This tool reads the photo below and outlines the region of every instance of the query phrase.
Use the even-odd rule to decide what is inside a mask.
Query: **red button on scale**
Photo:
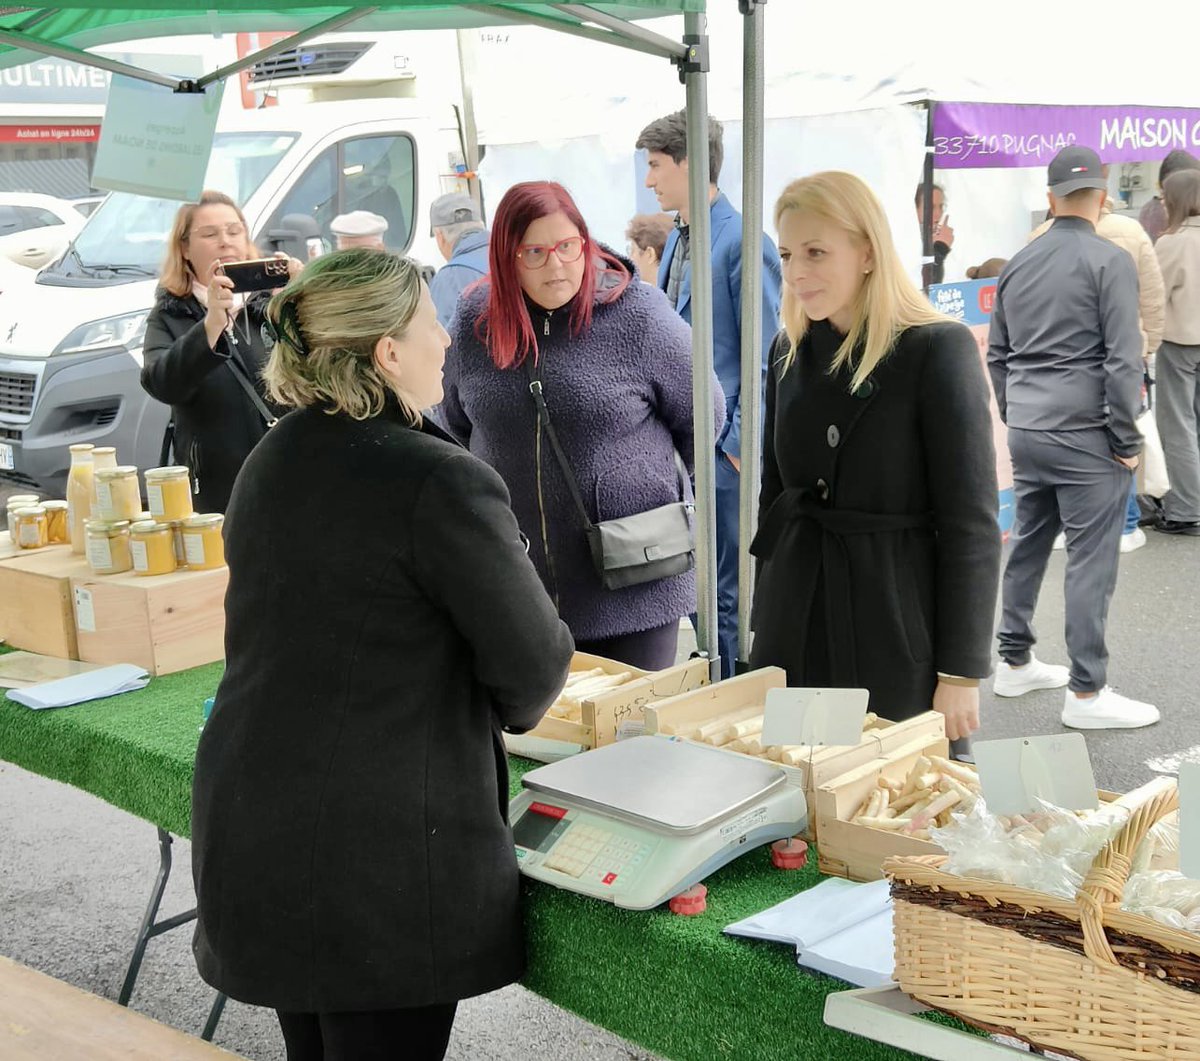
[[[617,878],[617,873],[609,872],[603,877],[602,883],[606,885],[610,885],[614,883]]]

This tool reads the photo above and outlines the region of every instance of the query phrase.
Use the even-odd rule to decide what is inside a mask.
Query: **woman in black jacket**
[[[220,264],[258,257],[237,204],[221,192],[205,191],[197,204],[184,204],[175,217],[155,304],[147,322],[141,383],[149,395],[172,407],[174,460],[187,465],[191,473],[197,512],[224,512],[243,461],[281,410],[261,394],[260,374],[268,352],[260,333],[268,294],[234,295],[232,280],[220,273]],[[289,258],[289,275],[298,274],[302,263]]]
[[[967,329],[936,312],[903,273],[882,207],[867,185],[848,173],[828,172],[796,181],[785,190],[775,209],[784,279],[783,330],[774,344],[768,379],[759,531],[752,548],[760,563],[754,618],[753,664],[785,666],[791,685],[868,688],[872,710],[895,721],[933,708],[945,715],[948,737],[965,740],[978,726],[978,681],[990,673],[990,643],[1000,560],[997,481],[987,387],[976,341]]]
[[[530,563],[501,478],[418,413],[440,401],[446,334],[415,264],[390,254],[360,248],[320,258],[271,302],[267,317],[278,338],[265,374],[274,398],[300,410],[285,416],[249,456],[235,487],[227,518],[226,671],[198,748],[193,795],[193,870],[199,906],[194,949],[202,977],[232,997],[278,1010],[290,1059],[442,1058],[458,1000],[514,982],[525,968],[518,871],[507,815],[508,777],[501,728],[521,732],[535,725],[564,685],[574,645]]]

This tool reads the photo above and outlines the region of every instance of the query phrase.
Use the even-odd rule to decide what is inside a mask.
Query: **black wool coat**
[[[172,408],[175,461],[188,466],[196,493],[194,504],[198,512],[225,512],[241,464],[267,431],[266,422],[226,363],[232,359],[246,380],[252,381],[269,412],[278,417],[284,410],[267,399],[259,376],[269,354],[261,333],[268,293],[254,296],[236,317],[232,334],[223,334],[214,349],[209,347],[203,323],[206,311],[192,294],[181,298],[161,289],[147,321],[141,382],[145,392]]]
[[[522,976],[525,955],[517,865],[507,816],[509,779],[500,729],[526,730],[536,724],[564,684],[574,646],[531,564],[499,476],[433,425],[411,429],[395,404],[365,422],[311,408],[286,415],[251,454],[235,487],[227,518],[226,671],[199,745],[193,791],[193,871],[199,907],[194,950],[200,973],[212,986],[248,1003],[301,1012],[377,1010],[445,1003],[498,988]]]
[[[751,549],[759,563],[753,621],[752,665],[785,667],[790,685],[868,688],[871,710],[897,721],[930,709],[937,673],[980,678],[990,673],[990,643],[1000,564],[997,481],[987,387],[975,339],[965,327],[951,321],[908,328],[858,393],[850,394],[850,372],[828,373],[842,337],[826,322],[813,323],[788,371],[781,365],[790,345],[782,332],[772,348],[766,400],[763,474],[758,533]]]

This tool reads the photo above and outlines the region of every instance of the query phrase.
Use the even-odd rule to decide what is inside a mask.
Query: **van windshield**
[[[105,273],[157,276],[161,268],[167,238],[181,202],[174,200],[160,199],[122,192],[112,192],[90,217],[74,241],[73,252],[42,273],[70,274],[78,270],[86,274]],[[296,134],[274,132],[217,133],[205,179],[205,188],[223,191],[240,204],[244,204],[275,167],[296,138]]]

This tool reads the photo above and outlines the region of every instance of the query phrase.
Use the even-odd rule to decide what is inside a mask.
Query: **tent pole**
[[[688,48],[688,57],[679,65],[686,89],[687,151],[689,162],[689,216],[696,506],[697,646],[709,656],[712,682],[721,679],[717,627],[715,471],[716,426],[712,401],[713,355],[711,232],[709,189],[709,138],[707,92],[708,44],[703,14],[689,13],[685,15],[684,43]]]
[[[73,62],[159,85],[177,91],[183,83],[180,79],[152,72],[112,59],[66,45],[46,41],[28,34],[10,30],[0,29],[0,43]]]
[[[750,624],[754,580],[753,560],[749,548],[755,532],[761,469],[762,332],[765,327],[773,327],[776,322],[765,322],[761,318],[764,124],[765,73],[763,60],[765,0],[738,0],[743,19],[743,225],[741,255],[742,267],[741,289],[740,484],[737,645],[735,668],[739,673],[748,670],[752,635]]]
[[[934,168],[933,120],[934,104],[933,100],[927,100],[925,104],[926,114],[926,145],[922,187],[923,209],[921,230],[923,250],[922,283],[924,293],[928,296],[933,277],[934,264],[933,215]]]
[[[460,81],[462,101],[462,122],[464,161],[467,170],[471,175],[468,180],[469,193],[483,217],[482,193],[478,176],[480,157],[474,101],[473,85],[476,67],[476,39],[474,30],[459,30],[455,32],[459,59]]]
[[[679,48],[675,47],[669,51],[660,46],[624,36],[596,27],[536,13],[532,10],[501,7],[491,4],[481,3],[473,4],[462,4],[463,9],[476,11],[496,19],[518,25],[531,25],[584,38],[606,44],[620,46],[662,58],[676,58]]]
[[[196,80],[197,87],[202,90],[211,84],[249,69],[264,59],[294,48],[319,35],[337,30],[351,23],[376,12],[377,7],[365,7],[345,11],[242,58],[233,63],[204,75]]]

